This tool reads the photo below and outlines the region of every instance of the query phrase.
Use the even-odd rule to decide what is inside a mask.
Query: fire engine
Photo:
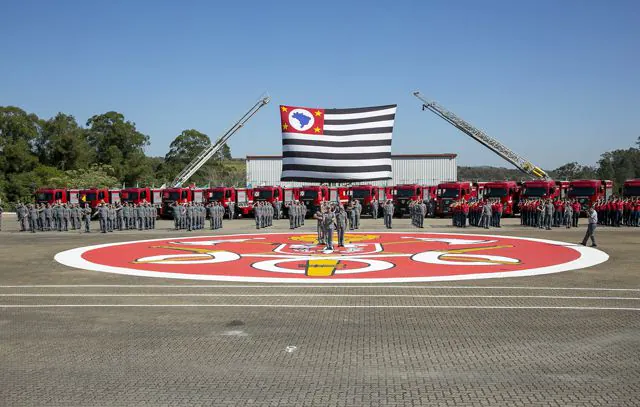
[[[381,189],[384,190],[384,187],[380,187],[371,185],[355,185],[351,187],[350,192],[351,199],[359,201],[362,207],[362,214],[371,214],[371,203],[374,197],[379,200],[380,192]]]
[[[443,217],[451,214],[450,206],[454,201],[462,199],[468,200],[478,197],[477,185],[474,184],[468,181],[462,182],[447,182],[438,184],[437,189],[437,203],[435,213],[436,216]]]
[[[332,202],[339,202],[344,206],[348,205],[351,198],[351,188],[343,186],[341,187],[330,187],[329,190],[330,196],[329,200]]]
[[[537,180],[533,180],[531,181],[523,181],[521,187],[521,199],[557,199],[555,198],[566,199],[567,193],[569,186],[569,181]]]
[[[601,199],[608,199],[613,193],[613,182],[609,180],[574,180],[569,183],[568,196],[572,199],[576,199],[581,205],[581,211],[584,213],[597,201]]]
[[[426,187],[418,184],[403,184],[395,186],[391,189],[394,208],[394,216],[399,217],[403,217],[405,213],[408,213],[409,203],[413,200],[426,199],[424,195],[429,196],[430,187]]]
[[[172,188],[166,188],[162,190],[162,194],[160,212],[160,216],[167,218],[172,217],[172,210],[171,206],[175,203],[186,203],[190,202],[199,203],[204,203],[204,190],[199,188],[179,187]]]
[[[626,198],[640,198],[640,179],[632,179],[624,182],[623,190],[622,191],[622,195]]]
[[[64,189],[54,188],[40,188],[36,190],[35,197],[35,202],[38,204],[53,204],[58,202],[63,203],[68,203],[68,191]]]
[[[503,206],[503,216],[512,216],[519,212],[518,204],[520,199],[520,187],[516,181],[493,181],[485,183],[484,188],[485,188],[483,198],[488,199],[499,199]]]
[[[253,194],[251,189],[243,188],[236,188],[236,217],[249,217],[253,210]]]
[[[154,205],[160,205],[162,200],[162,189],[143,187],[132,187],[122,189],[120,195],[122,202],[136,204],[140,204],[145,202],[150,203]]]
[[[307,208],[307,215],[312,214],[319,210],[321,205],[323,201],[327,201],[330,199],[329,188],[326,186],[308,185],[299,188],[299,194],[300,200],[304,202]]]
[[[103,188],[90,188],[88,189],[84,189],[79,191],[80,201],[88,203],[91,208],[94,209],[101,203],[114,204],[120,202],[120,190],[111,189]]]
[[[229,205],[232,201],[237,208],[236,193],[236,189],[232,187],[228,187],[221,186],[204,190],[205,200],[207,204],[214,202],[218,202],[224,207],[225,211],[225,216],[228,216],[229,212]]]
[[[253,188],[253,196],[254,204],[258,202],[267,202],[271,204],[275,209],[275,202],[283,202],[284,194],[283,188],[279,186],[261,186]]]

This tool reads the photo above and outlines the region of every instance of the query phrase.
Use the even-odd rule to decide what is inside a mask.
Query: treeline
[[[145,149],[149,144],[150,137],[138,131],[134,123],[125,119],[124,115],[113,111],[92,116],[82,127],[71,114],[58,113],[54,118],[44,119],[16,107],[0,107],[0,201],[6,202],[30,201],[37,187],[114,187],[142,185],[149,186],[160,186],[171,181],[198,153],[211,143],[210,137],[194,129],[185,130],[174,139],[165,157],[150,157],[145,154]],[[245,185],[245,165],[231,159],[231,150],[226,146],[190,180],[201,186],[210,183],[236,185]]]

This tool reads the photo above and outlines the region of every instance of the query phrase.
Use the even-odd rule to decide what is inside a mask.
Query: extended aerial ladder
[[[194,174],[217,152],[223,147],[233,134],[234,134],[243,127],[245,123],[270,101],[270,96],[265,96],[256,102],[247,112],[214,143],[207,147],[184,168],[173,181],[171,185],[175,188],[181,187]]]
[[[533,164],[525,158],[514,152],[497,140],[489,136],[453,113],[444,108],[434,101],[428,101],[417,91],[412,94],[423,102],[422,109],[428,109],[483,145],[488,148],[526,174],[537,178],[546,180],[550,179],[547,173],[539,167]]]

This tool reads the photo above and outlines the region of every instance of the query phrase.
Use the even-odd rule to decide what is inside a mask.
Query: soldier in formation
[[[306,215],[306,207],[303,202],[297,201],[293,201],[289,204],[288,211],[288,215],[289,219],[290,229],[296,229],[304,225],[304,219]]]
[[[383,212],[385,227],[389,229],[393,228],[392,227],[392,220],[394,212],[394,206],[392,200],[387,200],[384,206],[383,207]]]
[[[225,212],[224,206],[218,202],[212,202],[207,207],[207,212],[209,217],[210,225],[210,229],[213,230],[219,229],[223,227],[223,220]]]
[[[259,229],[272,226],[273,222],[274,212],[274,207],[268,202],[264,201],[260,201],[255,204],[254,209],[254,213],[256,225],[256,229]]]

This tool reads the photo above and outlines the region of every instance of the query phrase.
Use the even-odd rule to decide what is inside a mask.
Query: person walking
[[[591,247],[597,247],[595,236],[596,226],[597,228],[598,218],[597,213],[593,207],[590,207],[588,211],[588,221],[587,230],[583,239],[581,243],[584,247],[589,239],[591,239]]]

